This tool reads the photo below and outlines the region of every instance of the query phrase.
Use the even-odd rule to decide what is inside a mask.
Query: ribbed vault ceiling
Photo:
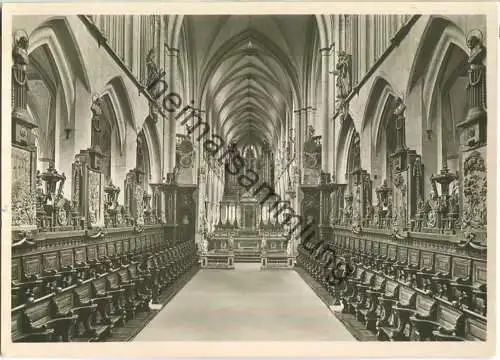
[[[222,135],[229,141],[233,140],[243,143],[267,142],[272,144],[277,142],[286,114],[286,109],[291,110],[293,102],[300,92],[299,79],[304,63],[304,57],[308,35],[315,25],[315,19],[311,16],[241,16],[188,16],[185,20],[189,29],[191,50],[197,60],[195,66],[200,78],[202,105],[217,122]]]

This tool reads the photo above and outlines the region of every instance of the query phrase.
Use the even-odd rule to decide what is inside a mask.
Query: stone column
[[[322,57],[321,58],[321,71],[322,97],[320,113],[320,122],[322,131],[322,155],[321,168],[323,172],[328,174],[329,161],[330,157],[328,146],[329,136],[329,123],[328,119],[329,101],[329,88],[328,84],[329,70],[328,65],[329,67],[330,48],[324,48],[320,49]]]
[[[167,129],[167,140],[165,149],[167,158],[167,169],[168,173],[173,173],[176,165],[176,117],[175,119],[178,107],[176,102],[182,100],[176,97],[174,94],[180,90],[177,87],[177,79],[178,61],[177,52],[174,48],[167,52],[170,57],[169,66],[169,79],[168,83],[169,87],[167,104],[172,111],[168,111],[168,117],[169,119]]]
[[[300,191],[300,184],[302,183],[303,155],[303,144],[305,135],[301,126],[301,110],[294,110],[295,120],[295,132],[296,136],[295,145],[295,168],[296,170],[294,176],[295,176],[296,190],[296,209],[300,210],[301,206]]]
[[[331,47],[320,49],[322,57],[321,59],[322,69],[322,98],[320,116],[320,120],[322,131],[322,142],[321,157],[322,155],[320,182],[319,186],[320,208],[318,223],[319,223],[319,240],[323,242],[327,241],[331,233],[331,228],[329,224],[329,219],[328,215],[329,211],[331,186],[331,173],[329,172],[331,169],[330,159],[331,155],[329,147],[329,142],[335,140],[329,138],[330,133],[329,118],[329,60],[332,49]]]

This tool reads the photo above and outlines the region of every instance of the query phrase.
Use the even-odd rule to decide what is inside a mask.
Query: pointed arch
[[[338,150],[336,154],[337,158],[336,165],[337,163],[336,175],[337,173],[337,181],[340,183],[347,183],[348,179],[348,161],[349,157],[350,145],[352,143],[352,139],[356,131],[353,120],[350,116],[347,116],[343,122],[340,129],[339,134],[339,139]]]
[[[149,182],[160,182],[161,178],[161,153],[160,140],[156,125],[151,117],[148,116],[143,124],[142,130],[146,143],[150,165],[151,178]]]
[[[120,154],[123,154],[125,146],[126,134],[127,133],[126,129],[127,125],[136,131],[137,131],[136,125],[134,119],[134,115],[129,96],[127,90],[121,77],[117,76],[109,81],[100,96],[108,96],[115,114],[116,128],[117,131]]]
[[[438,87],[437,84],[442,74],[449,50],[452,46],[456,46],[467,53],[464,32],[454,23],[446,17],[433,15],[429,19],[420,41],[415,58],[410,71],[408,86],[406,92],[406,97],[410,94],[420,78],[423,78],[424,83],[422,93],[428,95],[422,99],[424,111],[423,116],[424,125],[428,129],[432,127],[431,120],[431,111],[433,107],[432,103],[436,98],[435,93]]]

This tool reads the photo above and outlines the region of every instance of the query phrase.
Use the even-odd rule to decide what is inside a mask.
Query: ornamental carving
[[[176,156],[176,165],[180,168],[190,168],[193,166],[194,154],[194,148],[192,143],[186,135],[177,145]]]
[[[407,204],[407,193],[408,189],[407,182],[407,171],[401,173],[395,174],[393,182],[394,183],[393,198],[394,212],[392,222],[392,228],[394,236],[399,237],[404,237],[403,231],[406,231],[408,227],[408,221],[407,217],[408,213]]]
[[[88,183],[87,187],[88,191],[88,208],[87,219],[89,227],[100,226],[104,219],[103,209],[104,207],[102,194],[103,190],[102,184],[103,178],[103,174],[89,169],[88,172]]]
[[[472,236],[472,233],[477,230],[485,230],[487,223],[487,189],[486,166],[484,159],[479,152],[475,151],[464,161],[464,195],[463,204],[462,227],[467,237]]]
[[[392,217],[392,189],[387,186],[386,180],[384,180],[381,186],[376,189],[377,201],[374,211],[374,225],[379,228],[387,228],[391,225]]]
[[[336,76],[337,98],[341,100],[345,99],[349,93],[351,89],[351,55],[346,53],[345,51],[340,51],[338,55],[338,59],[334,73]]]
[[[311,124],[308,129],[307,139],[304,144],[304,167],[310,169],[315,169],[319,170],[321,167],[321,136],[315,136],[315,129]]]
[[[135,199],[137,212],[136,217],[136,224],[139,225],[144,225],[145,222],[144,217],[144,190],[142,184],[138,184],[135,189]]]
[[[12,56],[13,63],[12,68],[12,113],[13,119],[21,122],[32,127],[35,125],[27,111],[28,72],[29,57],[28,52],[29,41],[27,33],[23,30],[19,30],[14,33]]]
[[[353,215],[353,195],[348,193],[345,197],[345,199],[344,204],[345,202],[344,208],[342,212],[342,223],[346,225],[351,224],[352,219]]]
[[[158,67],[156,62],[156,58],[155,49],[153,48],[147,53],[145,61],[147,70],[147,75],[146,84],[148,88],[156,81],[161,77],[161,75]],[[153,98],[156,93],[156,89],[153,89],[152,94]]]
[[[33,165],[34,153],[30,151],[12,146],[12,221],[12,226],[31,227],[36,227],[36,207],[34,189],[32,191]]]

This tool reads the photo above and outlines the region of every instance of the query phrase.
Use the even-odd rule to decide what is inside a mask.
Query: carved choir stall
[[[12,160],[13,165],[12,206],[11,316],[12,320],[11,332],[12,342],[103,341],[115,337],[115,329],[134,327],[133,319],[144,320],[149,316],[149,304],[165,302],[197,272],[198,264],[193,232],[189,224],[193,222],[196,206],[188,201],[184,203],[185,194],[192,199],[194,189],[189,187],[178,190],[174,182],[153,186],[151,196],[146,190],[144,168],[133,169],[126,175],[124,183],[124,205],[119,204],[120,188],[112,183],[113,174],[109,170],[110,153],[104,129],[103,116],[103,100],[98,96],[94,97],[91,105],[92,117],[90,126],[91,140],[90,146],[75,155],[71,174],[68,178],[57,170],[52,158],[47,168],[37,169],[37,152],[33,130],[37,126],[27,111],[29,57],[27,52],[29,40],[26,32],[18,31],[14,36],[12,76]],[[71,190],[71,200],[64,198],[63,188],[66,183]],[[175,230],[177,218],[182,219],[178,238]],[[177,192],[182,206],[176,209]]]
[[[388,152],[386,177],[377,188],[372,188],[372,176],[360,166],[359,135],[354,135],[348,160],[348,184],[336,184],[332,192],[330,218],[333,233],[331,237],[316,244],[310,241],[299,247],[298,265],[307,270],[342,306],[342,312],[354,315],[358,321],[384,341],[469,341],[486,340],[487,289],[486,278],[487,241],[486,236],[487,219],[486,146],[486,53],[482,32],[473,29],[466,39],[470,54],[466,70],[469,82],[466,89],[468,110],[464,119],[457,119],[461,145],[459,172],[451,172],[443,155],[439,171],[433,174],[426,170],[422,156],[407,146],[405,137],[406,105],[402,99],[395,99],[386,126],[393,149]],[[315,212],[321,191],[320,187],[303,187],[304,197],[302,212]]]

